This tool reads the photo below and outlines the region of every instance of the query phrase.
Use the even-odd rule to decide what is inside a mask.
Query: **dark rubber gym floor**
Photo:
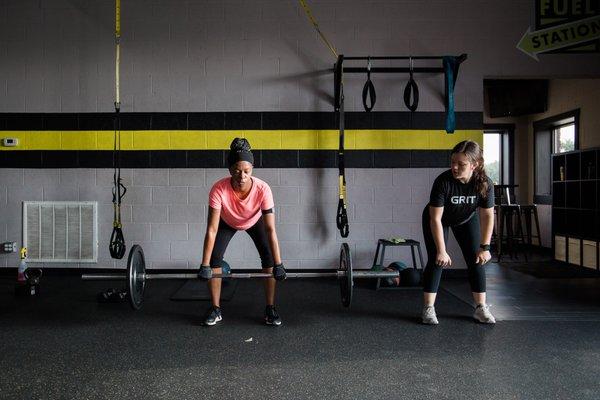
[[[277,328],[262,325],[263,301],[260,281],[241,280],[232,301],[223,304],[224,322],[208,329],[200,324],[207,302],[175,302],[168,299],[182,283],[174,281],[150,282],[143,309],[134,313],[127,304],[97,304],[95,295],[112,284],[105,282],[82,282],[76,277],[43,277],[43,293],[37,298],[16,299],[13,294],[13,280],[5,276],[0,279],[0,398],[5,399],[130,399],[324,399],[598,399],[600,395],[600,320],[536,319],[503,320],[494,326],[477,325],[471,318],[472,309],[460,296],[461,290],[468,292],[459,280],[447,280],[447,289],[440,292],[437,307],[440,326],[420,326],[421,293],[417,290],[376,291],[357,286],[351,311],[341,308],[337,283],[333,280],[286,281],[279,288],[279,309],[285,325]],[[527,290],[516,291],[523,276],[524,285],[531,285],[532,277],[496,266],[489,270],[495,293],[502,293],[500,276],[509,275],[505,288],[528,298]],[[535,297],[552,296],[541,291],[545,281],[537,278]],[[579,284],[600,288],[599,279],[578,279]],[[501,306],[521,301],[511,296]],[[591,299],[597,311],[600,307],[597,296]],[[551,285],[560,285],[560,280],[553,279]]]

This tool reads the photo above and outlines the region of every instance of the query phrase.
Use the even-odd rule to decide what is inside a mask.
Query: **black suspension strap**
[[[411,112],[415,112],[417,110],[419,101],[419,91],[418,86],[413,76],[413,60],[411,56],[409,59],[409,80],[406,85],[404,91],[404,102],[406,106]],[[411,104],[411,93],[413,100]]]
[[[339,144],[338,157],[339,179],[339,196],[336,219],[336,224],[341,236],[344,238],[348,237],[349,233],[349,229],[347,213],[345,171],[344,152],[344,129],[345,127],[343,82],[343,69],[342,65],[343,61],[343,55],[339,55],[336,67],[337,78],[336,81],[340,86],[336,88],[336,92],[339,96],[339,107],[338,111],[339,121]]]
[[[126,250],[125,242],[122,230],[121,213],[121,202],[127,190],[122,183],[120,166],[121,136],[120,105],[120,79],[119,75],[120,57],[120,0],[116,0],[115,37],[116,50],[115,65],[115,114],[113,123],[114,127],[113,167],[113,187],[112,192],[113,196],[112,200],[114,213],[113,218],[113,229],[110,240],[109,249],[112,258],[119,259],[123,258]]]
[[[115,112],[114,125],[115,129],[114,136],[113,165],[113,181],[112,198],[114,214],[113,217],[113,229],[110,240],[109,249],[112,258],[119,259],[123,258],[126,251],[125,239],[122,231],[121,212],[121,207],[122,199],[127,191],[126,187],[122,183],[120,163],[120,146],[121,148],[120,127],[119,103],[115,103]]]
[[[370,112],[373,108],[376,102],[376,93],[374,85],[371,80],[371,60],[369,56],[367,59],[367,80],[363,88],[362,95],[362,99],[364,108],[366,112]],[[368,98],[370,101],[370,107],[367,103]]]

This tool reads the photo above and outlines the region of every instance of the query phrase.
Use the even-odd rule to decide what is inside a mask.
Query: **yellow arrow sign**
[[[537,55],[546,52],[570,46],[600,38],[600,16],[596,16],[536,31],[531,31],[531,27],[527,30],[517,45],[517,48],[538,61]]]

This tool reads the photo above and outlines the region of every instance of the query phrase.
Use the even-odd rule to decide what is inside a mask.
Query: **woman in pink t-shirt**
[[[235,138],[231,144],[228,159],[229,171],[231,176],[218,180],[213,186],[209,194],[209,207],[207,227],[204,242],[202,262],[199,274],[199,278],[206,279],[211,278],[213,270],[216,274],[222,273],[223,256],[231,238],[239,230],[244,230],[250,235],[259,253],[263,272],[273,273],[273,278],[265,280],[266,309],[265,314],[265,322],[270,325],[281,326],[281,320],[274,306],[275,290],[275,280],[284,280],[286,274],[281,259],[273,212],[274,202],[271,190],[267,183],[252,176],[254,159],[248,141],[242,138]],[[212,305],[206,316],[205,325],[214,325],[222,320],[220,305],[221,279],[209,279],[208,284],[211,293]]]

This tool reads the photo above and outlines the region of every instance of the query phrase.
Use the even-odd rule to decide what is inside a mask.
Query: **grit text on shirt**
[[[451,203],[454,204],[475,204],[476,196],[452,196],[451,199]]]

